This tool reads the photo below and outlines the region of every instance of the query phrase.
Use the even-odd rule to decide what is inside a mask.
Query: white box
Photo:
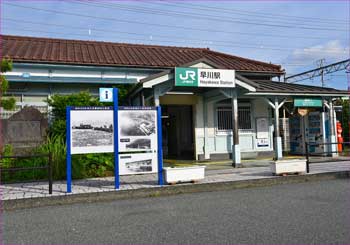
[[[271,169],[274,174],[293,173],[306,173],[306,159],[292,159],[288,160],[278,160],[271,164]]]
[[[205,166],[193,166],[189,167],[177,167],[173,168],[169,167],[164,167],[163,170],[164,178],[166,183],[187,182],[192,181],[196,181],[204,179],[205,175]]]

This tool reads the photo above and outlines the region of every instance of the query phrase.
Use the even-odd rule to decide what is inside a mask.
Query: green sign
[[[183,86],[198,87],[198,68],[186,68],[178,67],[176,68],[175,69],[175,86]]]
[[[213,69],[207,69],[188,67],[190,68],[180,67],[175,67],[175,86],[198,87],[220,87],[231,88],[235,87],[235,70]]]
[[[295,98],[294,101],[294,107],[322,107],[322,99],[320,98]]]

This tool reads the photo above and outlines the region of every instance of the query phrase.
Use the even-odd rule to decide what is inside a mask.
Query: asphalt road
[[[49,207],[4,212],[2,221],[4,225],[3,233],[4,243],[19,244],[111,244],[140,243],[144,244],[209,243],[231,243],[306,244],[350,244],[350,179],[337,180],[256,188],[217,192],[188,194],[166,197],[125,200],[105,203],[91,203]]]

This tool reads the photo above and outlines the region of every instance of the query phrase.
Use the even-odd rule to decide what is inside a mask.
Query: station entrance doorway
[[[194,160],[194,143],[193,120],[193,111],[191,105],[162,105],[162,118],[163,150],[164,158],[172,159],[189,160]]]

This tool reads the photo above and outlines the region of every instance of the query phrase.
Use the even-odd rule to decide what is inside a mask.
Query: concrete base
[[[278,161],[278,159],[282,159],[283,155],[282,154],[282,138],[280,137],[275,137],[274,139],[275,153],[275,157]]]
[[[190,167],[177,167],[173,168],[169,167],[164,167],[163,170],[163,174],[165,182],[169,184],[174,183],[181,182],[185,182],[196,181],[204,179],[205,175],[205,166],[194,166]]]
[[[331,153],[332,151],[331,156],[333,157],[337,157],[338,155],[339,154],[335,152],[337,152],[337,144],[332,144],[330,147],[331,151],[330,149]],[[337,142],[336,137],[337,136],[331,136],[331,143],[335,143]]]
[[[241,164],[241,157],[240,146],[238,145],[233,145],[232,148],[232,157],[233,163],[237,164],[236,165],[236,166]]]
[[[297,173],[301,173],[305,174],[306,172],[306,159],[290,159],[286,160],[278,160],[271,164],[271,169],[273,173],[278,175],[278,174]]]

